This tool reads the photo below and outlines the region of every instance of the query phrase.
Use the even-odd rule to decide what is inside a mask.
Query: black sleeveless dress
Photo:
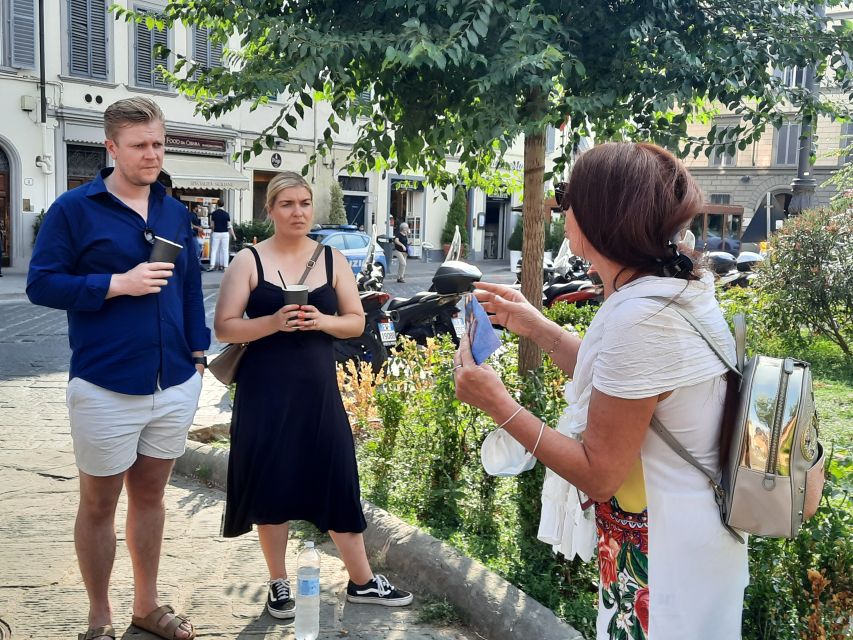
[[[362,533],[367,526],[361,506],[353,437],[337,383],[333,346],[335,338],[321,331],[279,332],[248,344],[235,379],[237,386],[232,416],[226,503],[222,531],[224,537],[235,537],[250,531],[253,524],[280,524],[292,520],[307,520],[323,531]],[[283,305],[282,289],[264,279],[263,267],[253,247],[259,284],[250,294],[245,314],[252,318],[273,314]],[[326,284],[310,291],[308,301],[324,314],[337,313],[337,295],[332,285],[333,263],[331,247],[325,247]]]

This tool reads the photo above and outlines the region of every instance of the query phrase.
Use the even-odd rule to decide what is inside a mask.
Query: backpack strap
[[[307,263],[306,268],[298,282],[295,284],[303,284],[308,275],[315,265],[318,257],[323,248],[324,245],[317,243],[317,246],[314,251],[311,257]]]
[[[704,474],[708,479],[714,493],[715,501],[721,513],[721,522],[728,532],[741,544],[745,543],[743,537],[733,528],[725,522],[724,512],[725,504],[725,491],[709,470],[695,459],[679,442],[657,417],[653,415],[650,424],[650,428],[678,455],[686,462]]]
[[[740,376],[743,367],[746,329],[744,316],[738,313],[734,320],[737,356],[735,361],[731,360],[729,356],[694,315],[670,299],[656,296],[648,296],[648,298],[661,302],[678,313],[692,326],[729,370]]]
[[[656,296],[647,296],[652,299],[660,302],[676,311],[692,326],[730,371],[738,375],[741,382],[744,357],[746,329],[744,316],[738,313],[734,319],[737,359],[733,362],[723,349],[694,315],[670,299]],[[713,490],[716,503],[720,511],[722,525],[734,539],[744,545],[745,539],[725,521],[725,504],[726,496],[725,491],[710,471],[695,459],[693,455],[686,449],[679,442],[657,417],[653,415],[650,422],[650,428],[681,458],[706,476]]]

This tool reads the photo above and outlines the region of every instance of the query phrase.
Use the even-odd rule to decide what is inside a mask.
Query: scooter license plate
[[[461,339],[465,333],[465,321],[463,317],[456,317],[452,318],[452,322],[454,331],[458,339]]]
[[[386,322],[380,322],[378,326],[379,326],[380,339],[383,345],[388,346],[393,346],[396,342],[396,334],[393,321],[388,321]]]

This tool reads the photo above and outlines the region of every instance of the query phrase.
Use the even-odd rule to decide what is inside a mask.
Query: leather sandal
[[[195,638],[196,632],[194,627],[187,617],[175,613],[174,608],[169,605],[164,605],[154,610],[144,617],[133,615],[132,620],[133,625],[166,640],[191,640]],[[190,626],[189,635],[185,638],[181,638],[175,634],[183,622]],[[161,618],[168,613],[174,616],[167,624],[163,625],[158,624]]]
[[[113,626],[108,624],[97,628],[90,628],[84,633],[78,634],[78,640],[92,640],[95,638],[103,637],[105,636],[114,640],[115,640],[116,636]]]

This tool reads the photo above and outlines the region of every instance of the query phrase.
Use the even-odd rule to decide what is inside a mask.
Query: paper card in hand
[[[472,354],[476,364],[480,365],[501,346],[501,342],[496,334],[485,310],[473,294],[468,294],[464,306],[465,310],[466,330]]]

